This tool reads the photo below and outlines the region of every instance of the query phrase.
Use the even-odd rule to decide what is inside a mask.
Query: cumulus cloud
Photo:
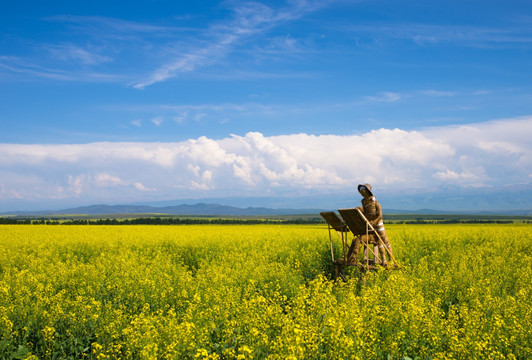
[[[457,173],[451,170],[447,170],[445,171],[436,172],[434,175],[435,178],[443,180],[450,180],[471,179],[476,179],[477,177],[472,173],[468,171],[462,171],[461,173]]]
[[[104,185],[121,185],[125,182],[119,178],[115,176],[110,175],[106,173],[102,173],[95,176],[95,181]]]
[[[532,164],[532,148],[528,136],[532,131],[532,118],[519,118],[456,126],[433,128],[417,131],[397,129],[380,129],[361,134],[347,135],[325,135],[299,134],[268,136],[255,132],[218,139],[203,137],[175,143],[106,142],[83,144],[48,145],[38,144],[0,144],[0,199],[79,198],[103,202],[131,200],[211,196],[215,195],[234,196],[314,192],[349,189],[362,182],[369,182],[381,188],[405,189],[426,188],[442,185],[486,187],[509,184],[529,183]]]

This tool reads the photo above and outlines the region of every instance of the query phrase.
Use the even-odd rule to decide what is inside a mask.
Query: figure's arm
[[[376,211],[376,217],[371,223],[373,227],[377,228],[380,223],[382,222],[383,216],[382,212],[382,208],[379,202],[377,200],[375,205]]]

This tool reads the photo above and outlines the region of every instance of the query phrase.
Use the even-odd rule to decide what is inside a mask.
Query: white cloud
[[[370,102],[386,102],[386,103],[390,102],[394,102],[398,101],[404,97],[405,96],[398,93],[390,92],[381,92],[376,96],[369,96],[365,97],[365,101]]]
[[[528,138],[532,130],[532,118],[519,118],[456,126],[432,128],[421,131],[409,131],[398,129],[380,129],[357,135],[326,135],[294,134],[268,137],[256,132],[216,140],[205,137],[172,143],[112,143],[108,142],[64,145],[46,145],[0,144],[0,199],[78,198],[101,202],[142,200],[146,196],[152,199],[215,195],[235,196],[244,194],[255,195],[310,191],[317,192],[351,188],[362,182],[369,182],[381,188],[405,189],[426,188],[441,185],[474,186],[491,186],[529,182],[532,165],[532,145]]]
[[[118,177],[105,173],[101,173],[101,174],[96,175],[94,179],[97,183],[100,183],[104,185],[120,185],[124,183],[123,180]]]
[[[411,41],[421,46],[426,46],[434,44],[440,44],[451,43],[463,46],[476,47],[497,47],[513,48],[531,43],[530,28],[527,22],[522,22],[517,26],[509,27],[483,27],[467,25],[438,25],[418,23],[412,23],[390,24],[386,23],[365,25],[354,24],[344,25],[338,25],[339,29],[356,33],[358,36],[365,35],[375,39],[382,39],[389,38],[399,40],[406,40]]]
[[[188,73],[215,63],[226,57],[237,45],[253,35],[264,32],[281,24],[301,17],[308,13],[316,10],[327,5],[327,1],[301,1],[290,2],[287,7],[277,9],[258,2],[227,2],[226,5],[236,5],[232,10],[234,14],[233,18],[225,23],[214,24],[204,31],[205,41],[195,41],[201,44],[184,51],[180,51],[180,55],[168,61],[156,69],[144,79],[133,85],[134,88],[141,89],[156,83],[165,81],[184,73]],[[284,43],[293,49],[295,44],[288,37]]]
[[[123,75],[98,72],[87,70],[78,70],[74,71],[66,68],[58,68],[41,65],[38,59],[28,59],[17,57],[12,57],[0,56],[0,69],[4,69],[17,74],[62,81],[78,81],[111,83],[116,82],[124,82],[128,77]],[[99,63],[103,62],[101,58]],[[58,64],[54,64],[51,66],[55,66]]]
[[[478,141],[479,148],[489,153],[490,152],[497,154],[498,153],[514,154],[518,154],[521,150],[519,147],[510,142],[498,141]]]
[[[194,116],[194,120],[197,122],[200,122],[201,120],[202,119],[208,115],[205,113],[199,113]]]
[[[140,191],[156,191],[156,189],[150,188],[145,187],[142,183],[138,182],[136,182],[133,184],[136,189]]]
[[[143,183],[137,182],[132,183],[125,181],[118,177],[106,173],[102,173],[95,176],[93,180],[88,182],[92,185],[107,187],[113,187],[111,186],[120,187],[118,186],[127,187],[133,187],[140,191],[156,191],[156,189],[147,187],[142,184]]]
[[[101,55],[95,52],[94,49],[87,49],[71,44],[64,44],[60,45],[54,45],[48,46],[48,49],[54,58],[66,61],[79,62],[86,65],[95,65],[107,62],[111,62],[113,60],[108,56]]]
[[[83,190],[82,180],[84,176],[83,175],[77,176],[68,175],[68,184],[69,184],[72,191],[75,195],[81,195]],[[61,189],[61,193],[63,191],[62,187]]]
[[[173,120],[179,124],[180,124],[184,123],[188,116],[188,112],[186,110],[179,115],[173,117]]]
[[[445,171],[436,172],[434,175],[435,178],[443,180],[457,180],[464,179],[468,180],[471,179],[475,179],[477,178],[473,173],[464,171],[460,173],[456,173],[456,172],[451,170],[447,170]]]
[[[152,123],[156,125],[156,126],[160,126],[164,121],[165,120],[161,117],[156,117],[151,119]]]
[[[427,90],[421,91],[422,94],[428,96],[444,97],[448,97],[457,95],[457,93],[452,91],[448,91],[436,90],[430,89],[432,90]]]

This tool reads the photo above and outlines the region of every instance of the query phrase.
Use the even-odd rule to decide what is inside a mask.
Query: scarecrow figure
[[[378,252],[380,255],[380,259],[376,257],[375,260],[376,263],[380,261],[382,266],[387,267],[386,253],[384,246],[388,248],[390,254],[392,254],[392,250],[391,245],[387,237],[382,218],[382,207],[371,191],[371,185],[367,184],[357,186],[359,193],[363,196],[362,203],[362,207],[358,207],[376,231],[382,240],[384,244],[380,244],[374,230],[369,231],[368,235],[362,235],[366,239],[361,239],[357,237],[353,240],[348,253],[348,262],[352,263],[356,263],[359,250],[362,241],[367,244],[372,244],[376,247],[378,247]],[[367,252],[365,252],[365,256],[367,257]]]

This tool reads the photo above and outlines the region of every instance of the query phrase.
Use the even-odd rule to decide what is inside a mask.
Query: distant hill
[[[274,209],[262,207],[252,207],[242,208],[215,204],[197,203],[199,204],[189,205],[185,204],[173,206],[164,206],[160,207],[141,205],[95,205],[52,211],[22,212],[10,213],[11,215],[34,216],[66,215],[68,214],[77,215],[92,215],[115,214],[155,214],[178,215],[209,215],[213,216],[230,215],[242,216],[253,215],[282,215],[305,214],[317,214],[324,210],[312,209]]]
[[[498,215],[509,216],[532,216],[532,210],[528,209],[503,210],[495,211],[448,211],[429,209],[408,210],[392,209],[383,209],[384,215],[389,214],[401,214],[424,215],[479,215],[494,216]]]
[[[331,211],[337,209],[276,209],[264,207],[248,207],[244,208],[232,206],[209,203],[198,203],[193,205],[187,204],[164,206],[136,205],[108,205],[102,204],[57,210],[17,212],[4,213],[4,215],[33,216],[74,215],[106,215],[119,214],[176,215],[221,216],[247,216],[304,215],[313,214],[317,215],[322,211]],[[509,216],[514,215],[532,215],[532,210],[502,210],[497,212],[491,211],[470,211],[456,212],[428,209],[411,210],[389,209],[383,209],[384,215],[403,214],[436,215],[505,215]]]

